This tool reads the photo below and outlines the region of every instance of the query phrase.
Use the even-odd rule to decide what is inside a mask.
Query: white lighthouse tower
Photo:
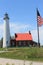
[[[3,20],[4,18],[4,29],[3,40],[3,48],[11,46],[10,45],[10,33],[9,22],[9,18],[7,13],[5,14]]]

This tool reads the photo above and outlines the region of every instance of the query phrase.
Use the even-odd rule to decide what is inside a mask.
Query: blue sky
[[[7,12],[9,16],[10,20],[9,19],[10,27],[10,32],[11,36],[13,36],[15,32],[16,33],[22,32],[20,33],[28,32],[30,30],[32,34],[33,40],[35,40],[37,43],[37,20],[36,9],[37,7],[39,11],[42,17],[43,17],[43,0],[0,0],[0,40],[3,36],[3,30],[4,32],[3,26],[4,22],[3,18],[5,13]],[[40,41],[42,45],[43,43],[43,26],[41,27],[40,28]]]

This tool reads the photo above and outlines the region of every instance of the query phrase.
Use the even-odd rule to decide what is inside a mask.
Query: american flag
[[[43,19],[40,15],[39,11],[37,9],[37,18],[38,26],[42,26],[43,24]]]

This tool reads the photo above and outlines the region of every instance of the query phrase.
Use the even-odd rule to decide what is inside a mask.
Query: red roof
[[[17,40],[15,41],[23,40],[21,41],[26,40],[32,40],[32,35],[28,33],[17,33],[15,39]]]

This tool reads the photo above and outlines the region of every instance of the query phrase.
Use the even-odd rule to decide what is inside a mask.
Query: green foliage
[[[9,63],[6,63],[6,65],[9,65]]]
[[[5,48],[0,48],[0,51],[5,51],[7,49]]]
[[[6,63],[6,65],[11,65],[8,63]],[[13,65],[15,64],[10,64]]]
[[[2,65],[1,63],[0,65]]]
[[[31,60],[34,61],[32,60],[37,61],[43,61],[43,48],[34,47],[28,48],[30,47],[18,47],[20,48],[16,47],[18,48],[8,48],[8,52],[6,52],[0,53],[0,57],[5,58],[18,59],[27,60]]]

